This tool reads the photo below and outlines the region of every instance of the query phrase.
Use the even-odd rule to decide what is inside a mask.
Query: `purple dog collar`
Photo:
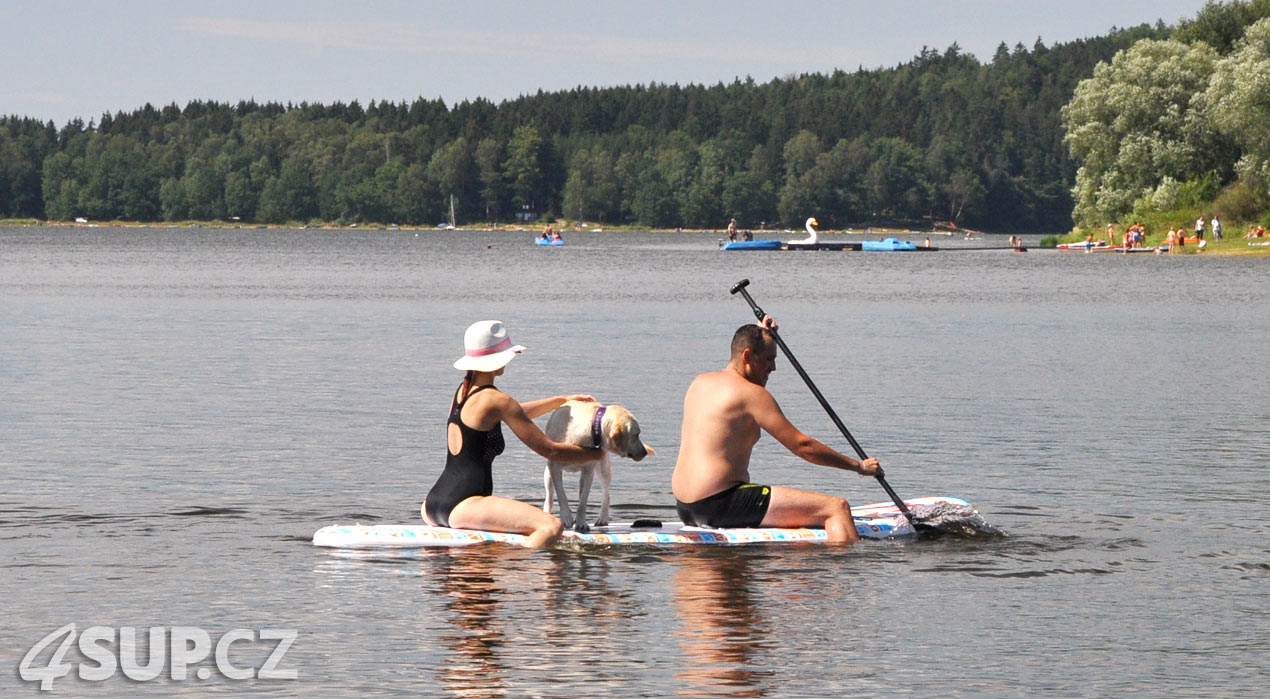
[[[602,433],[601,428],[602,420],[607,407],[599,407],[596,412],[592,423],[591,430],[594,448],[599,449],[602,447]]]

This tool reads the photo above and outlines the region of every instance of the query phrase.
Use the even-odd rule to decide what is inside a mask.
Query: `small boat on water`
[[[1123,245],[1105,246],[1091,248],[1091,252],[1126,253],[1153,253],[1157,248],[1153,246],[1147,247],[1130,247],[1127,251]],[[1167,251],[1167,246],[1164,247]]]
[[[887,238],[879,241],[863,241],[860,248],[864,251],[915,251],[918,247],[910,241],[900,241],[895,238]]]
[[[1085,241],[1056,244],[1055,249],[1063,251],[1092,252],[1112,252],[1125,253],[1124,245],[1108,245],[1106,241],[1100,239],[1095,241]],[[1167,243],[1157,246],[1140,246],[1130,247],[1129,253],[1154,253],[1158,249],[1167,252],[1170,247]],[[1182,245],[1201,243],[1201,239],[1189,236],[1182,241]]]
[[[560,238],[540,238],[535,238],[535,244],[541,246],[560,246],[565,244],[564,240]]]
[[[782,246],[782,242],[778,240],[738,240],[734,241],[729,241],[721,245],[721,250],[779,250]]]

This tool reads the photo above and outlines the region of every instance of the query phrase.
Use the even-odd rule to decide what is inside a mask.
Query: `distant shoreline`
[[[282,224],[249,223],[230,221],[190,221],[168,222],[106,221],[63,221],[28,219],[0,219],[0,225],[18,227],[59,227],[180,228],[328,230],[383,230],[438,231],[450,230],[496,232],[522,232],[541,234],[544,224],[500,224],[484,223],[458,226],[452,229],[431,225],[399,225],[376,223],[339,224],[333,223],[305,224],[294,222]],[[881,226],[868,226],[861,228],[833,229],[817,229],[819,235],[893,235],[959,237],[969,234],[975,237],[1009,235],[967,230],[922,229]],[[554,228],[562,233],[611,233],[634,232],[711,234],[727,237],[727,228],[657,228],[628,224],[602,224],[582,227],[551,224]],[[799,228],[752,229],[738,230],[747,231],[756,236],[787,235],[803,235],[805,230]]]
[[[376,223],[340,225],[332,223],[312,224],[269,224],[226,221],[139,222],[127,221],[58,221],[31,219],[0,219],[0,226],[40,228],[135,228],[257,230],[392,231],[436,232],[455,231],[525,233],[536,236],[543,230],[537,225],[478,224],[451,229],[431,226],[393,225]],[[1000,237],[1008,234],[965,230],[924,230],[908,228],[866,227],[861,229],[817,230],[819,235],[853,235],[858,236],[962,238],[966,233],[976,238]],[[566,235],[595,233],[599,234],[641,232],[664,234],[707,234],[725,238],[727,229],[651,228],[626,224],[618,225],[601,225],[577,227],[552,226]],[[1189,245],[1183,254],[1206,256],[1270,256],[1270,245],[1254,245],[1249,243],[1270,241],[1247,241],[1240,237],[1209,242],[1202,252]],[[804,234],[801,229],[781,228],[777,229],[748,230],[758,239]]]

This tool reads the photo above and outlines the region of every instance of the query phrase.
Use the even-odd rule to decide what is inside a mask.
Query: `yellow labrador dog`
[[[601,509],[594,526],[603,526],[609,523],[611,468],[609,458],[610,453],[639,461],[656,451],[641,441],[639,424],[629,411],[618,405],[603,406],[598,403],[571,401],[553,411],[544,433],[554,441],[600,448],[597,458],[592,462],[564,463],[549,460],[544,473],[545,500],[542,508],[548,513],[552,511],[553,494],[559,502],[561,519],[565,527],[586,533],[590,528],[586,520],[587,501],[594,476],[599,473],[603,494]],[[565,491],[562,474],[566,471],[581,473],[576,515],[570,511],[569,501]]]

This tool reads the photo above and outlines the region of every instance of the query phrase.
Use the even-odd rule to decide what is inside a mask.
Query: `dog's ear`
[[[614,445],[625,445],[627,440],[628,424],[626,420],[614,420],[612,426],[610,437]]]

